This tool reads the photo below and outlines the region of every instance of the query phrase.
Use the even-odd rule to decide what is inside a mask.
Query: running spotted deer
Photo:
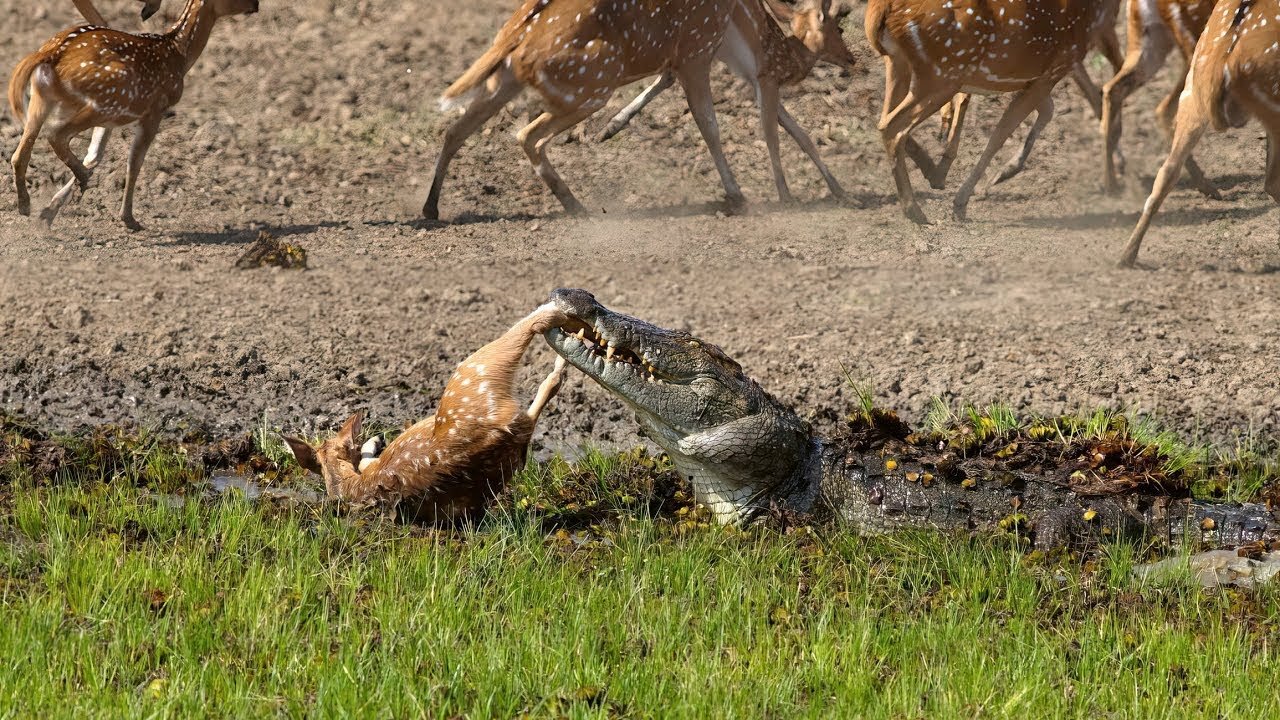
[[[96,26],[81,26],[61,32],[20,62],[11,75],[7,95],[13,115],[23,123],[23,134],[12,161],[21,215],[30,213],[30,199],[26,183],[26,172],[35,143],[47,123],[48,141],[57,157],[70,168],[81,192],[87,188],[93,171],[75,156],[69,144],[76,135],[93,127],[112,128],[137,124],[128,163],[121,219],[130,231],[142,229],[133,215],[133,199],[138,173],[165,113],[181,99],[184,77],[201,54],[218,17],[258,12],[258,0],[188,0],[181,16],[166,33],[136,35]],[[39,215],[45,223],[51,223],[72,192],[63,188]],[[24,103],[24,92],[30,89],[30,103]],[[95,166],[99,157],[90,157]]]
[[[1121,121],[1124,103],[1130,94],[1149,81],[1163,66],[1170,51],[1176,46],[1187,64],[1193,55],[1197,41],[1215,5],[1215,0],[1130,0],[1127,21],[1127,48],[1123,64],[1117,73],[1103,88],[1102,132],[1106,145],[1104,188],[1109,194],[1120,191],[1119,170],[1110,157],[1118,146],[1122,130]],[[1175,87],[1156,107],[1156,118],[1166,138],[1171,135],[1180,97],[1184,88],[1186,70],[1182,71]],[[1214,199],[1222,198],[1192,157],[1188,156],[1186,167],[1192,181],[1203,194]]]
[[[111,131],[110,127],[95,127],[83,162],[86,169],[92,171],[101,160],[103,145],[109,140]],[[106,27],[108,23],[90,0],[73,0],[74,6],[91,26]],[[161,0],[141,0],[142,6],[140,13],[141,20],[146,21],[158,11],[161,5]],[[76,190],[77,182],[73,176],[55,195],[55,201],[60,205]]]
[[[928,223],[918,204],[905,165],[910,132],[962,92],[1009,93],[1015,94],[990,136],[984,151],[954,200],[953,213],[962,221],[967,215],[967,204],[993,158],[1014,131],[1034,111],[1041,113],[1036,123],[1043,126],[1053,114],[1052,90],[1065,77],[1076,70],[1108,21],[1116,16],[1118,0],[1074,0],[1067,2],[1032,0],[1003,0],[997,4],[971,0],[870,0],[865,21],[866,34],[872,47],[884,57],[886,68],[885,105],[879,125],[904,214],[916,223]]]
[[[346,421],[336,436],[312,446],[298,437],[284,436],[286,445],[302,467],[324,477],[328,496],[342,499],[357,507],[379,505],[410,519],[441,524],[478,519],[491,499],[524,464],[530,439],[541,413],[560,388],[566,362],[558,357],[553,370],[542,382],[529,409],[520,409],[514,394],[515,377],[531,339],[569,321],[562,311],[545,304],[459,364],[447,385],[435,413],[408,428],[378,454],[373,441],[358,445],[363,419],[359,412]]]
[[[1173,125],[1171,150],[1159,171],[1140,218],[1120,259],[1121,268],[1135,265],[1142,241],[1154,217],[1178,178],[1193,149],[1210,127],[1217,131],[1244,126],[1250,116],[1257,118],[1266,130],[1268,142],[1265,191],[1280,204],[1280,37],[1280,0],[1218,0],[1193,53]]]
[[[547,159],[546,149],[551,139],[603,108],[615,89],[644,78],[669,72],[682,84],[691,112],[707,146],[731,203],[744,203],[742,192],[723,154],[710,87],[710,66],[721,55],[745,77],[756,77],[761,121],[774,165],[780,197],[788,197],[777,157],[777,125],[781,121],[822,169],[811,142],[778,104],[776,83],[758,70],[767,64],[763,54],[770,28],[780,33],[757,0],[526,0],[499,32],[491,48],[442,94],[442,108],[466,107],[465,112],[446,131],[423,215],[437,220],[439,197],[449,163],[465,141],[527,86],[538,92],[547,110],[516,135],[536,172],[569,213],[584,209]],[[828,173],[823,173],[834,193],[840,190]]]

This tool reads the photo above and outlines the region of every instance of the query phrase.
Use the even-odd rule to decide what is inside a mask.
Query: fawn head
[[[794,7],[777,0],[768,0],[768,7],[779,20],[790,25],[792,34],[804,44],[808,50],[824,60],[840,67],[853,68],[856,63],[855,56],[845,43],[842,36],[841,24],[852,10],[847,4],[832,12],[832,0],[801,0]]]
[[[295,436],[281,435],[291,454],[304,469],[322,476],[331,492],[338,487],[338,482],[344,471],[347,475],[355,470],[361,459],[360,449],[357,439],[361,433],[363,416],[358,411],[346,421],[335,436],[312,446],[304,440]]]

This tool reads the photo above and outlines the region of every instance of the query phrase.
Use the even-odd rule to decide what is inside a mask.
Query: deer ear
[[[795,15],[795,11],[793,7],[779,0],[766,0],[766,6],[779,22],[786,24],[790,23]]]
[[[354,445],[355,441],[360,435],[362,429],[363,413],[357,410],[343,425],[339,431],[338,436],[343,438],[348,442]]]
[[[306,441],[296,437],[285,435],[281,435],[282,439],[290,453],[302,468],[318,475],[322,472],[314,450]]]

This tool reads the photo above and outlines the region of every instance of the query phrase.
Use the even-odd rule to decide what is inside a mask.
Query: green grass
[[[1217,717],[1245,710],[1261,718],[1280,709],[1272,682],[1280,668],[1280,589],[1203,591],[1185,582],[1150,586],[1132,576],[1137,550],[1117,545],[1093,559],[1029,555],[1011,539],[918,533],[866,538],[833,529],[735,530],[703,522],[663,460],[638,451],[611,455],[590,450],[574,463],[560,458],[526,467],[494,513],[478,528],[451,534],[335,513],[334,508],[207,498],[190,485],[202,473],[180,447],[109,434],[115,441],[75,440],[86,454],[47,477],[31,472],[29,456],[9,452],[0,465],[0,658],[0,717],[203,716],[542,717]],[[963,416],[995,432],[1015,432],[999,409]],[[0,459],[20,441],[9,432]],[[1087,432],[1084,419],[1059,432]]]

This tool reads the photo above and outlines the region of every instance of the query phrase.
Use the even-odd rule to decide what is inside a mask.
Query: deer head
[[[304,440],[294,436],[282,435],[283,440],[292,455],[302,468],[323,477],[330,495],[335,496],[343,478],[355,474],[361,459],[361,451],[357,439],[361,433],[363,416],[361,412],[357,412],[346,421],[335,436],[312,446]]]
[[[821,59],[841,67],[852,68],[856,63],[856,58],[843,40],[841,26],[843,20],[851,13],[851,8],[846,5],[832,11],[832,0],[801,0],[794,7],[778,0],[767,0],[766,6],[779,21],[790,25],[792,33],[807,49]]]

